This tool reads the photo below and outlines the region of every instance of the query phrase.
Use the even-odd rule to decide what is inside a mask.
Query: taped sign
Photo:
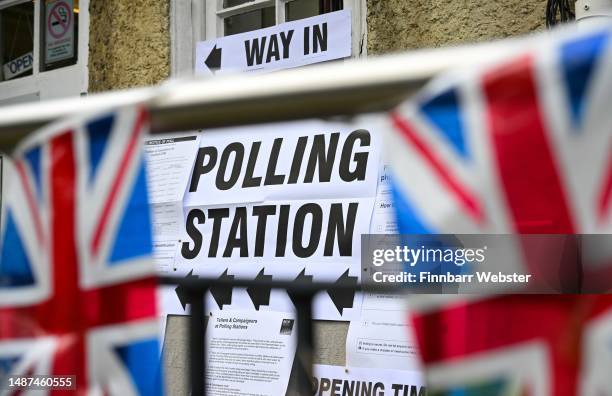
[[[304,121],[204,131],[184,200],[185,223],[175,264],[180,271],[195,276],[252,279],[281,279],[289,281],[322,281],[341,284],[356,284],[360,273],[361,234],[368,233],[376,194],[380,159],[379,126],[361,118],[352,123]],[[259,309],[265,305],[271,310],[292,311],[295,307],[286,292],[255,290],[238,291],[230,289],[211,289],[206,306],[233,309]],[[360,297],[352,290],[330,290],[317,296],[313,302],[313,318],[329,320],[351,320],[360,312]]]
[[[75,24],[74,5],[73,0],[47,0],[45,4],[46,13],[45,22],[45,61],[47,64],[71,58],[74,56],[74,28]]]
[[[185,200],[186,208],[185,238],[182,243],[181,254],[184,259],[208,264],[211,259],[225,259],[229,262],[246,258],[251,262],[258,259],[291,261],[298,262],[303,259],[333,260],[336,264],[344,262],[347,266],[359,259],[360,235],[368,230],[378,175],[378,156],[376,137],[368,130],[338,123],[303,122],[259,127],[238,128],[220,133],[208,132],[203,135]]]
[[[198,43],[196,49],[196,60],[195,69],[197,73],[202,74],[267,70],[268,71],[295,67],[337,59],[349,57],[352,51],[351,26],[351,14],[349,10],[342,10],[296,21],[280,24],[272,27],[224,37],[218,39]]]

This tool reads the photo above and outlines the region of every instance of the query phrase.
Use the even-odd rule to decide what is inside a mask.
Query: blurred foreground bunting
[[[406,102],[390,115],[393,127],[387,137],[387,155],[392,169],[399,229],[401,234],[515,234],[517,263],[533,269],[535,256],[546,254],[547,245],[529,246],[519,234],[567,234],[578,259],[550,277],[572,282],[566,289],[592,293],[610,293],[612,286],[612,97],[612,31],[609,27],[572,28],[526,40],[521,47],[511,46],[506,60],[440,77],[414,99]],[[414,322],[431,395],[612,395],[612,294],[593,295],[521,296],[411,296]]]
[[[136,107],[121,110],[55,124],[33,135],[17,148],[12,159],[5,162],[0,241],[0,385],[3,381],[2,375],[74,375],[78,394],[151,395],[162,393],[157,334],[154,267],[151,261],[152,246],[145,171],[141,151],[142,135],[148,131],[148,115]]]

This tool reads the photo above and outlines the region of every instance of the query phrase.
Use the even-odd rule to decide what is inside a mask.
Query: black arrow
[[[206,66],[211,70],[217,70],[221,68],[222,49],[221,48],[217,48],[216,44],[205,61]]]
[[[232,296],[233,288],[224,286],[212,286],[209,290],[215,301],[219,307],[219,309],[223,309],[223,305],[230,305],[232,301]],[[219,278],[221,280],[233,280],[235,275],[228,275],[227,273],[228,271],[227,268]]]
[[[346,289],[336,289],[332,288],[327,290],[329,295],[340,314],[342,315],[345,308],[352,308],[355,292],[354,290]],[[357,285],[358,278],[356,277],[349,276],[349,270],[347,269],[345,273],[334,283],[337,285],[343,285],[341,286],[350,285]]]
[[[294,281],[295,283],[310,284],[313,282],[313,276],[311,275],[306,275],[305,272],[305,267],[295,279]],[[297,305],[293,294],[289,293],[289,297],[290,297],[294,305]]]
[[[247,288],[247,292],[253,303],[257,311],[261,305],[270,305],[270,299],[271,287],[251,287]],[[272,275],[265,275],[264,272],[265,269],[262,269],[254,280],[261,281],[272,281]]]
[[[184,311],[186,309],[186,305],[190,303],[190,300],[189,295],[186,290],[181,286],[183,285],[179,285],[179,286],[175,288],[175,291]],[[187,274],[186,279],[193,278],[198,278],[198,276],[197,275],[193,275],[193,270],[192,270]]]

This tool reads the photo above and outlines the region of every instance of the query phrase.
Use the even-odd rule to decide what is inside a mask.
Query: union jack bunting
[[[525,40],[522,45],[509,47],[507,57],[473,69],[459,71],[435,80],[415,98],[402,105],[390,115],[392,127],[387,136],[387,155],[393,172],[394,194],[400,234],[599,234],[609,242],[612,231],[612,48],[612,30],[608,27],[591,27],[579,30],[571,28]],[[610,369],[612,296],[608,295],[592,296],[481,296],[464,299],[445,296],[415,298],[413,317],[431,393],[472,395],[612,395],[612,376],[603,374],[602,363]],[[612,288],[612,249],[599,240],[595,249],[585,249],[580,287],[591,292],[609,292]],[[592,239],[586,238],[584,248],[593,244]],[[523,248],[517,243],[517,252]]]
[[[140,146],[142,137],[148,128],[148,114],[138,107],[119,110],[55,124],[31,136],[17,148],[11,160],[5,160],[1,219],[0,248],[0,385],[7,375],[74,375],[77,394],[153,395],[162,393],[159,365],[159,351],[155,293],[156,285],[152,255],[151,231],[144,163]],[[13,392],[6,386],[0,386],[0,394]]]

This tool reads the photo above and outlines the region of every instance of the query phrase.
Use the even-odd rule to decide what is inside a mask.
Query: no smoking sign
[[[45,62],[48,64],[74,57],[74,23],[73,0],[48,0],[45,5],[46,9]]]

